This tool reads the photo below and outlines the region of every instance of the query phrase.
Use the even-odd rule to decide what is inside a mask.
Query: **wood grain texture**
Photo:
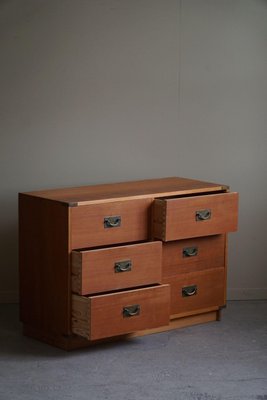
[[[225,246],[225,256],[224,273],[224,304],[226,304],[227,298],[227,285],[228,267],[228,235],[226,235]]]
[[[166,326],[164,326],[152,329],[148,329],[135,332],[128,335],[128,338],[130,338],[148,335],[155,334],[176,329],[179,329],[200,324],[205,323],[217,321],[217,311],[212,311],[201,313],[201,310],[199,314],[192,315],[171,320],[169,324]]]
[[[74,334],[66,335],[59,334],[58,332],[49,331],[45,331],[42,329],[30,326],[26,324],[23,324],[23,334],[46,343],[64,350],[68,351],[76,349],[88,347],[93,342],[90,342],[86,339],[80,336]]]
[[[136,181],[97,185],[46,190],[29,192],[30,195],[58,201],[61,202],[72,205],[82,205],[119,200],[122,201],[122,199],[128,200],[132,198],[147,198],[171,195],[177,195],[215,191],[226,190],[227,186],[220,184],[212,183],[185,178],[169,177],[168,178],[150,179]]]
[[[164,278],[162,282],[170,284],[171,288],[171,315],[177,315],[204,308],[203,309],[215,306],[219,307],[225,305],[224,292],[224,268],[218,268],[214,269],[178,275],[175,277]],[[182,297],[182,288],[187,286],[197,285],[197,294],[189,297]]]
[[[206,323],[218,320],[218,314],[222,310],[209,311],[199,310],[199,311],[193,315],[191,314],[187,316],[178,318],[171,320],[169,324],[160,327],[148,329],[140,330],[129,334],[116,336],[111,337],[94,341],[90,341],[80,336],[74,334],[66,337],[44,332],[26,325],[23,326],[23,333],[26,335],[42,341],[65,350],[69,351],[71,350],[89,347],[102,343],[113,342],[120,340],[131,340],[132,338],[142,336],[160,333],[166,331],[192,326],[199,324]]]
[[[78,251],[73,251],[71,254],[71,280],[72,292],[79,294],[86,294],[82,292],[85,290],[82,288],[83,282],[83,278],[84,274],[83,271],[84,265],[83,267],[82,253]]]
[[[73,292],[83,295],[108,291],[147,285],[157,283],[161,283],[162,277],[162,242],[158,241],[121,246],[110,247],[99,249],[72,252],[72,288]],[[115,263],[130,259],[131,265],[131,270],[123,272],[115,272]]]
[[[99,246],[103,246],[111,244],[148,240],[149,232],[149,214],[153,199],[139,199],[125,202],[120,201],[76,207],[70,208],[70,225],[71,245],[72,249]],[[110,228],[104,228],[104,218],[110,216],[121,216],[121,226]]]
[[[20,314],[25,334],[67,350],[84,347],[103,341],[112,341],[118,338],[138,336],[208,321],[215,320],[226,300],[226,266],[227,242],[223,239],[227,231],[237,229],[237,193],[227,193],[227,186],[181,178],[164,178],[150,180],[25,193],[19,194],[19,257],[20,279]],[[114,281],[109,272],[116,262],[124,258],[134,258],[133,265],[139,269],[123,273],[121,281]],[[155,242],[139,243],[156,238],[167,240],[180,240],[165,243],[163,266],[165,273],[161,282],[160,276],[160,262],[159,245]],[[195,225],[195,207],[212,209],[212,220],[202,221]],[[182,246],[199,246],[198,258],[181,259]],[[123,307],[141,303],[141,314],[126,318],[121,315]],[[104,217],[121,215],[121,227],[104,229]],[[198,285],[197,296],[180,297],[182,286]],[[90,293],[89,298],[71,294],[71,280],[73,289],[78,293]],[[139,287],[164,282],[161,286]],[[97,265],[94,277],[90,268]],[[71,277],[71,251],[73,261]],[[168,318],[172,319],[170,328]],[[214,233],[223,235],[215,237]],[[111,292],[103,294],[102,290]],[[171,311],[170,306],[170,290],[171,294]]]
[[[238,209],[238,193],[220,193],[201,196],[179,198],[159,199],[154,200],[157,208],[157,214],[154,213],[154,220],[156,227],[153,233],[154,237],[165,241],[169,241],[202,236],[213,235],[223,233],[237,231]],[[196,221],[196,210],[211,209],[211,218],[204,221]],[[164,206],[160,207],[156,204],[161,202],[166,204],[166,209],[164,212]],[[161,232],[157,225],[162,225]],[[159,213],[162,209],[162,214]]]
[[[71,296],[70,287],[70,276],[68,230],[68,207],[58,203],[21,194],[19,197],[19,263],[20,285],[20,317],[22,322],[31,327],[46,332],[54,332],[54,334],[62,335],[70,333],[70,300]]]
[[[72,295],[73,301],[73,306],[72,329],[75,334],[85,337],[89,340],[95,340],[130,333],[142,329],[153,328],[164,325],[168,325],[169,321],[169,312],[170,296],[169,285],[159,285],[161,286],[150,287],[141,289],[87,297],[82,298],[77,295]],[[140,314],[132,317],[125,318],[123,315],[123,307],[127,307],[136,304],[140,305]]]
[[[162,252],[162,269],[163,277],[174,276],[178,274],[188,273],[218,267],[223,267],[225,262],[225,235],[214,235],[216,236],[200,237],[192,239],[187,239],[163,243]],[[197,256],[184,257],[183,252],[184,248],[190,248],[192,247],[197,248]]]
[[[161,240],[165,239],[166,234],[166,230],[167,208],[167,202],[162,199],[155,199],[152,205],[151,216],[152,216],[151,227],[152,238],[162,239]]]
[[[72,295],[72,332],[78,335],[86,338],[89,340],[91,337],[91,299],[89,298],[76,295]]]
[[[188,317],[193,315],[197,315],[199,314],[211,312],[220,310],[220,307],[218,306],[211,306],[211,307],[196,309],[190,311],[186,311],[178,314],[172,314],[170,317],[171,320],[181,318]]]

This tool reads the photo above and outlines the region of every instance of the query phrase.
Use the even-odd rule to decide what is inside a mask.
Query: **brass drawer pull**
[[[192,296],[197,294],[197,285],[190,285],[192,286],[183,287],[182,290],[182,297],[187,297]]]
[[[125,272],[131,271],[132,267],[132,261],[130,260],[126,260],[124,261],[120,261],[115,263],[114,268],[114,269],[116,273]]]
[[[119,227],[121,224],[121,216],[109,216],[104,218],[104,227],[107,228]]]
[[[185,247],[187,248],[183,248],[183,257],[190,257],[197,256],[198,252],[198,247]]]
[[[136,316],[140,314],[140,305],[137,304],[135,305],[123,307],[123,317],[131,317]]]
[[[211,210],[209,209],[203,209],[205,210],[200,210],[196,211],[195,217],[196,221],[202,221],[206,220],[211,219]]]

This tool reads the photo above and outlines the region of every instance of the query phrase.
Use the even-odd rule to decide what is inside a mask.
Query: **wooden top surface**
[[[166,196],[181,195],[226,190],[228,186],[219,184],[212,183],[184,178],[172,177],[155,179],[106,184],[56,189],[28,192],[22,194],[58,201],[66,204],[70,206],[76,206],[118,200],[125,200],[143,198],[150,198]]]

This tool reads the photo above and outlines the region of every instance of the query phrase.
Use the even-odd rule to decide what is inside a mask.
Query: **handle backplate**
[[[123,309],[122,314],[123,312],[123,317],[127,318],[136,316],[140,314],[140,305],[138,304],[134,304],[136,305],[127,306],[123,307]]]
[[[119,261],[114,264],[114,270],[116,273],[125,272],[131,271],[132,267],[132,261],[130,260],[122,260],[124,261]]]
[[[195,217],[196,221],[203,221],[211,219],[211,209],[205,209],[201,210],[197,210],[195,214]]]
[[[189,286],[183,287],[182,290],[182,297],[189,297],[197,294],[197,285],[191,285]]]
[[[106,216],[108,217],[104,217],[104,227],[106,228],[110,228],[119,227],[121,224],[121,216]]]
[[[196,246],[192,247],[187,247],[183,248],[183,257],[190,257],[197,256],[198,252],[198,247]]]

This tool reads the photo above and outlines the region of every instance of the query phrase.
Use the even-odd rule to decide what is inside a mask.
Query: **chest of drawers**
[[[100,341],[143,335],[219,319],[220,311],[226,302],[227,233],[237,230],[238,194],[230,192],[228,186],[188,179],[171,177],[166,178],[111,184],[19,193],[19,257],[20,279],[20,314],[24,334],[68,350],[91,345]]]

